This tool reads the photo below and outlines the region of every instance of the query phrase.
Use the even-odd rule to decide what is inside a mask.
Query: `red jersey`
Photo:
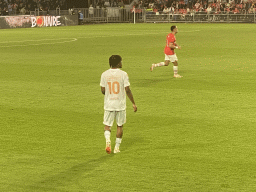
[[[166,55],[172,55],[176,54],[174,53],[174,49],[172,49],[169,47],[169,43],[174,43],[172,44],[176,45],[176,38],[174,34],[171,33],[167,35],[166,42],[166,46],[164,52]]]

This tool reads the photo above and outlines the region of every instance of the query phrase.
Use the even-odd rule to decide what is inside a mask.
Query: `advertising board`
[[[18,16],[6,16],[0,17],[0,29],[17,28],[25,28],[44,27],[48,27],[67,26],[78,25],[78,16],[74,15],[60,16],[35,16],[22,15]]]

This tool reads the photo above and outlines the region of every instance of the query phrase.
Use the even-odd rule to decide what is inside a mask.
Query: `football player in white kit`
[[[109,59],[109,64],[111,68],[102,73],[100,82],[101,90],[102,94],[104,94],[104,119],[103,124],[105,125],[104,130],[104,134],[106,141],[106,147],[105,149],[107,153],[111,154],[111,139],[110,141],[111,130],[114,120],[116,120],[117,125],[116,142],[114,150],[114,154],[120,152],[119,147],[121,143],[122,139],[123,131],[123,125],[126,121],[126,93],[133,105],[134,112],[138,111],[137,110],[137,106],[135,104],[132,93],[129,86],[130,86],[128,75],[127,73],[121,70],[122,66],[122,60],[121,56],[117,55],[112,55]]]

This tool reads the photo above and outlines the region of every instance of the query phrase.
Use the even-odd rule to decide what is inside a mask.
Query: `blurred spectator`
[[[175,9],[172,5],[169,9],[169,12],[170,14],[174,14],[175,10]]]
[[[163,10],[163,13],[166,14],[170,11],[169,10],[166,5]]]
[[[118,7],[123,8],[124,8],[124,5],[123,0],[121,0],[120,2],[119,0]]]
[[[194,5],[196,10],[198,10],[200,6],[200,3],[198,2]]]
[[[207,14],[211,14],[212,10],[211,6],[209,5],[207,9]]]
[[[12,15],[12,4],[10,2],[8,5],[8,11],[9,15]]]
[[[25,7],[22,7],[20,10],[20,14],[23,15],[27,14],[26,13],[26,11]]]
[[[78,13],[79,19],[79,25],[81,25],[83,21],[84,17],[82,12],[81,11],[80,9]]]
[[[92,5],[90,5],[89,10],[89,17],[93,17],[94,13],[94,9]]]

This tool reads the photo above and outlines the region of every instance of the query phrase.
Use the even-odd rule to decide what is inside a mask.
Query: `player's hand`
[[[177,46],[179,50],[180,48],[181,50],[181,46]]]
[[[134,112],[138,111],[137,110],[137,107],[134,103],[133,106]]]

